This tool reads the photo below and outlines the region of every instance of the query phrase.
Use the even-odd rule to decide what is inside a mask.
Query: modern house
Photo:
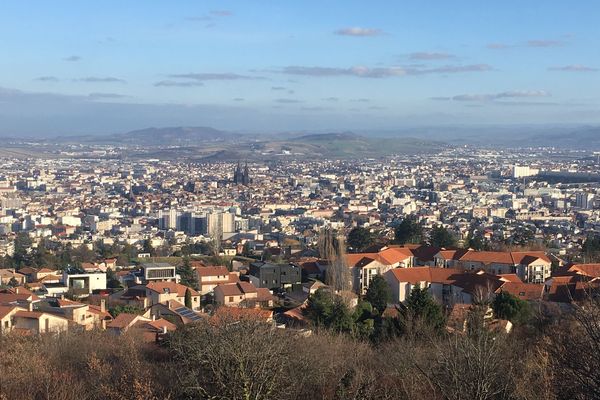
[[[300,267],[292,264],[274,264],[262,262],[255,262],[250,264],[249,273],[249,277],[250,281],[255,287],[260,288],[277,289],[281,288],[290,289],[295,285],[301,285],[302,272]]]
[[[83,273],[75,270],[64,270],[62,277],[62,284],[66,287],[69,294],[76,298],[86,298],[96,290],[105,290],[107,287],[106,273],[98,271],[96,272]]]

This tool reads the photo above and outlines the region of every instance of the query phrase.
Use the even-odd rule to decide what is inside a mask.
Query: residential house
[[[18,331],[33,334],[52,333],[67,332],[69,323],[67,319],[63,317],[54,314],[41,311],[33,311],[32,306],[27,310],[19,310],[13,314],[14,322],[12,329]]]
[[[180,326],[196,322],[202,319],[206,314],[201,313],[188,308],[183,304],[175,300],[167,300],[167,303],[159,303],[155,304],[150,307],[150,314],[158,319],[159,318],[165,318],[174,323]]]
[[[231,307],[231,306],[256,307],[273,307],[274,298],[268,289],[255,287],[251,282],[240,282],[218,285],[214,291],[214,300],[216,304]]]
[[[346,255],[346,262],[351,271],[352,287],[355,292],[362,295],[366,294],[372,279],[375,275],[383,275],[388,271],[395,268],[409,268],[413,266],[414,256],[410,249],[403,247],[385,247],[381,250],[373,253],[355,253]]]
[[[167,263],[143,263],[142,266],[141,276],[143,280],[142,283],[158,281],[159,282],[179,282],[179,278],[176,272],[176,267]]]
[[[13,269],[0,269],[0,285],[8,285],[15,284],[13,286],[24,285],[26,281],[26,276],[18,272]]]
[[[198,285],[200,289],[199,292],[201,297],[214,291],[216,286],[222,284],[233,283],[239,280],[239,276],[237,273],[231,272],[224,266],[199,266],[194,269],[197,276]]]
[[[156,320],[152,318],[141,315],[122,313],[121,312],[113,321],[107,325],[107,331],[112,334],[117,335],[122,335],[126,333],[130,333],[141,338],[145,342],[153,342],[160,341],[165,334],[176,330],[176,325],[164,319],[160,319]]]
[[[105,300],[102,300],[100,306],[81,303],[66,299],[56,299],[48,298],[37,303],[37,308],[42,311],[63,317],[75,324],[79,326],[84,330],[101,329],[105,329],[106,323],[112,321],[112,316],[106,311]]]
[[[258,288],[278,289],[280,288],[291,289],[296,285],[301,285],[301,267],[291,264],[274,264],[262,262],[255,262],[250,264],[249,273],[249,278],[251,283]]]
[[[444,268],[459,268],[472,271],[481,270],[493,275],[508,274],[517,274],[522,281],[528,283],[542,283],[551,276],[551,261],[545,253],[540,251],[522,252],[503,252],[460,250],[442,250],[434,257],[436,266]]]
[[[450,304],[453,300],[452,295],[451,286],[454,281],[453,276],[463,274],[462,270],[447,268],[421,267],[415,267],[411,268],[397,268],[386,271],[383,275],[391,289],[393,303],[404,303],[407,299],[413,287],[427,288],[432,296],[441,304]]]
[[[192,309],[196,310],[200,308],[200,293],[190,287],[174,282],[164,282],[154,281],[156,282],[151,282],[146,285],[146,297],[149,301],[150,306],[160,303],[164,304],[170,300],[175,300],[182,304],[185,304],[185,294],[188,289],[191,295]]]
[[[94,291],[101,290],[105,290],[107,287],[106,273],[101,271],[81,273],[80,271],[72,270],[64,270],[62,277],[62,282],[67,288],[69,294],[76,298],[86,298]]]
[[[14,305],[0,305],[0,334],[4,334],[9,332],[13,329],[15,322],[14,316],[16,312],[21,311],[25,311],[28,309],[26,308]]]

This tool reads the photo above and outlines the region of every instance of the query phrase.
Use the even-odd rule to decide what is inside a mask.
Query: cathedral
[[[242,170],[241,166],[239,162],[238,163],[234,171],[233,182],[238,185],[241,185],[248,186],[251,182],[249,174],[249,169],[247,163]]]

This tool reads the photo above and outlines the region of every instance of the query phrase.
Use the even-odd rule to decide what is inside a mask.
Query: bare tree
[[[468,317],[468,328],[466,334],[459,333],[447,336],[447,340],[432,340],[431,345],[435,353],[435,360],[432,365],[422,365],[416,364],[416,366],[443,398],[450,400],[475,399],[473,400],[506,399],[511,398],[511,378],[513,374],[514,364],[509,356],[510,350],[506,343],[506,336],[502,334],[495,334],[487,330],[482,324],[483,314],[478,310]]]
[[[223,399],[256,400],[282,398],[289,376],[285,373],[290,355],[286,348],[286,342],[281,333],[270,325],[250,318],[235,319],[224,317],[217,320],[202,321],[177,332],[171,339],[169,345],[177,363],[179,384],[185,396],[204,398]]]
[[[328,260],[329,264],[326,274],[326,283],[338,292],[344,292],[352,289],[352,279],[351,272],[347,265],[345,243],[343,235],[339,234],[330,227],[325,227],[320,230],[318,245],[320,256]]]
[[[556,381],[560,397],[565,396],[574,399],[583,399],[600,398],[600,299],[589,292],[586,300],[578,304],[572,304],[574,311],[571,316],[557,325],[549,344],[550,351],[554,363],[554,367],[561,379]]]

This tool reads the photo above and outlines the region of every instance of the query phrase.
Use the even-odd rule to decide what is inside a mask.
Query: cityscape
[[[16,27],[31,10],[12,0],[0,8],[0,35],[18,32],[23,36],[0,46],[10,59],[0,73],[0,399],[238,399],[242,400],[295,399],[600,399],[600,123],[597,39],[596,4],[585,1],[571,7],[555,4],[466,4],[402,5],[391,2],[368,6],[356,1],[298,5],[257,2],[154,4],[106,2],[106,8],[60,1],[56,9],[39,1],[31,12],[32,31]],[[463,26],[452,30],[443,16],[454,15]],[[406,32],[418,35],[410,45],[398,39]],[[553,33],[555,18],[563,18],[562,32]],[[45,46],[60,55],[51,57],[38,46]]]

